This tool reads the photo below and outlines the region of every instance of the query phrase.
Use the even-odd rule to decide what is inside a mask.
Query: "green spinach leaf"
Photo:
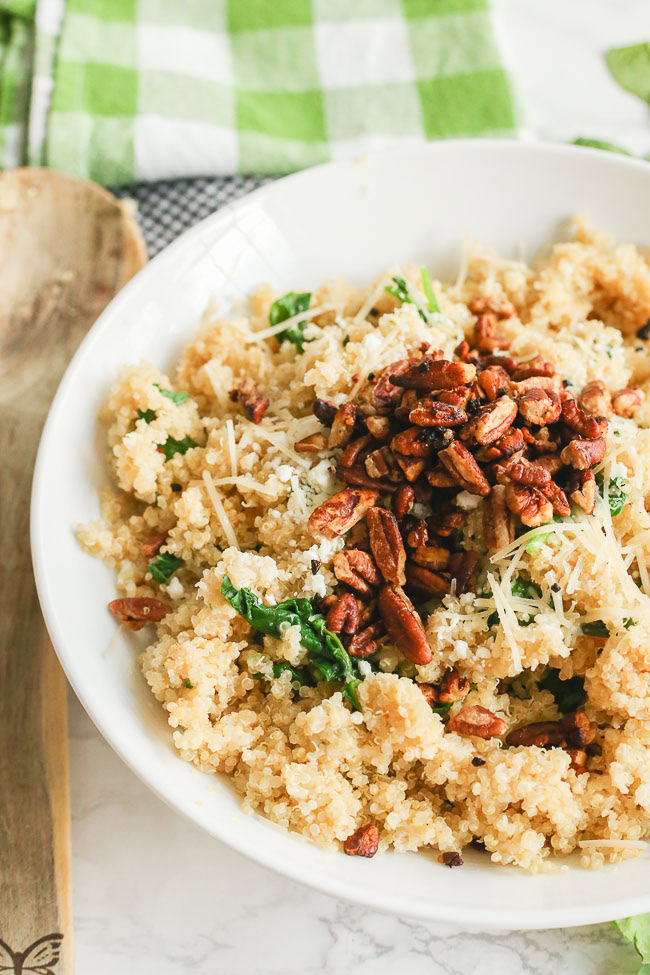
[[[621,475],[610,479],[608,491],[608,503],[612,517],[617,516],[623,509],[627,501],[627,494],[623,487],[627,484],[627,479]],[[604,492],[604,477],[601,471],[596,476],[597,488],[602,499]]]
[[[550,668],[539,685],[540,689],[550,691],[555,699],[558,709],[564,714],[575,710],[585,701],[584,678],[577,676],[564,680],[560,679],[558,669]]]
[[[440,310],[435,293],[433,289],[432,281],[430,273],[426,267],[421,267],[421,277],[423,289],[426,297],[429,310],[432,313],[439,313]]]
[[[323,616],[315,612],[309,599],[303,598],[292,598],[273,606],[267,606],[248,588],[237,589],[225,575],[221,587],[221,592],[233,608],[257,630],[277,638],[281,636],[285,624],[299,626],[302,646],[308,651],[310,664],[317,678],[326,683],[339,682],[343,684],[342,693],[357,710],[362,710],[357,695],[357,687],[361,683],[356,666],[337,635],[328,630]]]
[[[624,47],[611,49],[605,54],[606,62],[612,75],[621,86],[644,101],[650,103],[650,41]]]
[[[573,145],[583,146],[621,154],[632,157],[633,154],[621,147],[609,142],[595,139],[581,137],[573,140]]]
[[[187,436],[180,441],[170,436],[164,443],[158,446],[158,451],[164,454],[166,463],[177,453],[184,455],[188,449],[198,446],[196,442],[191,437]]]
[[[640,956],[642,963],[637,975],[650,975],[650,914],[643,914],[636,916],[611,922],[615,928],[622,934],[624,938],[632,944]]]
[[[183,563],[183,559],[179,558],[171,553],[161,552],[148,565],[147,570],[159,584],[165,584]]]
[[[150,409],[145,410],[147,411],[138,410],[137,415],[139,419],[144,419],[147,424],[151,423],[152,421],[156,419],[156,412]]]
[[[403,277],[393,275],[392,280],[395,284],[386,286],[384,290],[403,303],[415,304],[410,294],[407,283]],[[423,321],[427,322],[428,320],[426,315],[422,309],[418,308],[418,312]]]
[[[309,309],[311,298],[311,292],[302,293],[288,292],[273,303],[269,310],[269,323],[273,327]],[[295,345],[299,353],[303,353],[305,344],[313,340],[304,338],[304,332],[308,321],[304,321],[277,333],[277,337],[280,342],[288,341]]]
[[[189,393],[186,391],[180,391],[176,392],[161,387],[158,383],[152,384],[160,391],[161,395],[171,400],[175,405],[179,405],[187,401],[189,397]]]

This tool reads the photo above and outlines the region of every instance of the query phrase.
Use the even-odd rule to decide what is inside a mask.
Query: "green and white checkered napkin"
[[[28,161],[68,170],[107,184],[192,174],[279,173],[405,141],[491,134],[511,134],[515,128],[513,98],[485,0],[37,0],[34,72],[28,142]],[[17,122],[3,113],[5,160],[19,144],[17,137],[7,138],[8,129]]]

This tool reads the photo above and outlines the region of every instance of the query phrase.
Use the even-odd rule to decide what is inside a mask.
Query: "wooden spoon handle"
[[[147,259],[140,232],[117,199],[100,187],[65,174],[39,169],[19,169],[0,174],[0,456],[4,462],[0,486],[0,805],[0,971],[73,973],[66,689],[65,678],[49,642],[38,605],[29,552],[29,490],[38,440],[49,404],[64,369],[82,337],[111,298]]]

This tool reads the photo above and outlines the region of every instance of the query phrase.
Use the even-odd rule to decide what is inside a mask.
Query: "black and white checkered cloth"
[[[267,182],[269,177],[244,176],[237,175],[229,177],[206,177],[136,183],[113,188],[117,196],[134,198],[138,207],[138,219],[145,238],[148,254],[151,258],[187,229],[220,208]]]

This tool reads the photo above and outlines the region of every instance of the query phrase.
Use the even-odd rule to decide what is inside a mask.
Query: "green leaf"
[[[594,139],[581,137],[573,140],[573,145],[589,147],[625,155],[631,157],[634,155],[627,150],[610,142]]]
[[[627,501],[627,493],[622,489],[627,483],[627,479],[622,476],[618,476],[611,479],[609,483],[608,494],[608,502],[612,518],[621,513]],[[604,477],[601,471],[596,476],[596,480],[600,497],[604,497]]]
[[[608,627],[602,620],[597,620],[585,623],[581,625],[581,630],[583,634],[602,638],[608,638],[610,634]]]
[[[615,80],[624,88],[644,101],[650,103],[650,41],[625,47],[610,49],[605,56],[608,67]]]
[[[404,278],[397,276],[392,276],[393,284],[385,287],[385,291],[404,303],[415,303],[410,295],[407,283]],[[418,308],[418,312],[423,321],[427,322],[427,317],[422,309]]]
[[[421,267],[421,278],[424,292],[427,299],[428,308],[431,313],[439,313],[440,309],[434,292],[430,273],[426,267]]]
[[[550,691],[555,699],[558,709],[564,714],[575,710],[585,701],[584,679],[578,675],[566,680],[560,679],[558,669],[550,668],[539,685],[540,689]]]
[[[147,570],[159,584],[165,584],[183,563],[183,559],[177,557],[171,553],[161,552],[148,565]]]
[[[452,702],[448,702],[441,705],[436,706],[432,706],[433,713],[437,714],[443,717],[447,716],[452,706]]]
[[[541,589],[534,583],[517,576],[511,582],[511,591],[513,596],[524,598],[533,599],[541,597]],[[495,611],[488,617],[487,622],[488,626],[491,627],[500,621],[499,613]],[[533,617],[524,620],[517,618],[520,626],[529,626],[533,621]]]
[[[174,392],[174,391],[162,388],[158,383],[152,384],[158,389],[163,396],[173,401],[175,405],[179,405],[187,401],[189,397],[189,393],[185,391]]]
[[[221,592],[232,607],[258,631],[279,638],[286,626],[299,625],[301,644],[308,651],[310,664],[317,678],[326,683],[339,682],[344,685],[342,692],[357,710],[362,710],[356,692],[360,681],[356,666],[337,635],[328,630],[323,616],[314,612],[311,602],[305,598],[292,598],[273,606],[267,606],[248,588],[237,589],[225,575],[221,587]]]
[[[191,437],[187,436],[181,440],[177,440],[172,437],[168,437],[166,441],[158,446],[158,451],[164,454],[166,463],[177,453],[185,454],[187,450],[199,446]]]
[[[646,975],[650,970],[650,914],[642,914],[637,916],[612,922],[625,939],[633,945],[644,963],[640,969],[638,975]]]
[[[150,409],[145,410],[147,411],[138,410],[137,415],[139,419],[144,419],[147,424],[151,423],[152,421],[156,419],[156,412]]]
[[[289,292],[272,303],[269,312],[269,323],[273,327],[302,312],[306,311],[309,307],[311,299],[311,292],[301,293]],[[277,333],[277,337],[280,342],[288,341],[295,345],[299,353],[303,353],[305,344],[314,340],[304,338],[304,331],[307,325],[307,320]]]
[[[193,689],[194,687],[193,683],[191,682],[189,678],[185,678],[182,682],[184,687],[188,689]]]

